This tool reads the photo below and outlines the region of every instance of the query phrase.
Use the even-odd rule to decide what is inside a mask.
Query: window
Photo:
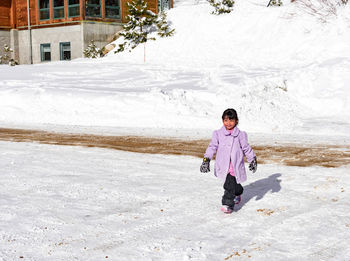
[[[50,0],[39,0],[39,20],[49,20],[50,18],[50,4],[49,6]]]
[[[101,17],[101,4],[100,0],[86,0],[86,16],[93,17]]]
[[[40,46],[41,56],[41,60],[42,62],[47,61],[51,61],[51,49],[50,44],[41,44]]]
[[[105,3],[105,14],[106,18],[120,18],[120,4],[119,0],[106,0]]]
[[[70,42],[63,42],[61,43],[60,44],[60,60],[70,60],[71,58],[71,47]]]
[[[80,0],[67,0],[68,2],[68,16],[71,17],[79,17],[80,15]]]
[[[65,17],[64,10],[64,0],[52,0],[53,4],[53,15],[54,19],[58,19],[63,18]]]

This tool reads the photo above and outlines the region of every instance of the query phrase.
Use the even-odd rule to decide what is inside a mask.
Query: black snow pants
[[[234,201],[233,201],[235,196],[238,196],[242,194],[244,189],[243,190],[243,186],[241,184],[237,184],[236,178],[228,173],[226,177],[225,184],[224,182],[223,188],[225,189],[224,194],[222,198],[222,205],[226,205],[232,207],[234,206]]]

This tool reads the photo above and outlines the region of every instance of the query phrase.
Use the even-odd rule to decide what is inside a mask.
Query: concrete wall
[[[13,41],[16,42],[17,46],[15,47],[18,51],[19,52],[15,54],[18,56],[18,60],[19,64],[26,64],[30,63],[29,52],[29,31],[26,30],[22,31],[17,31],[16,33],[14,32],[13,34],[15,38]]]
[[[91,40],[94,40],[97,46],[101,48],[110,42],[115,34],[122,29],[122,25],[117,25],[104,23],[86,22],[82,22],[81,24],[77,25],[54,27],[35,29],[31,29],[32,43],[32,55],[33,63],[41,63],[40,45],[50,43],[51,47],[51,61],[60,61],[60,42],[70,42],[71,46],[71,59],[79,58],[83,57],[83,50],[87,47]],[[29,43],[30,36],[28,30],[21,30],[19,31],[14,29],[5,33],[3,38],[0,30],[0,44],[2,40],[1,39],[5,39],[14,51],[15,58],[19,61],[20,64],[30,64],[30,48]]]
[[[13,53],[13,57],[18,63],[19,61],[19,49],[18,34],[18,30],[11,30],[10,33],[10,45],[14,52]]]
[[[3,47],[6,43],[8,46],[12,46],[10,44],[10,31],[0,30],[0,55],[3,55],[4,54]]]
[[[71,42],[71,53],[72,59],[82,57],[82,46],[81,25],[76,25],[74,26],[66,26],[50,28],[34,29],[31,30],[32,42],[32,57],[33,63],[41,63],[40,44],[51,43],[51,61],[56,61],[60,60],[60,55],[59,42]],[[11,47],[14,49],[15,57],[20,64],[30,64],[30,46],[29,44],[30,40],[29,30],[20,30],[20,31],[13,29],[11,32]]]
[[[61,42],[70,42],[71,46],[71,59],[82,57],[82,44],[81,29],[81,25],[75,25],[71,26],[53,27],[49,28],[37,29],[32,30],[33,54],[33,63],[41,63],[40,44],[51,43],[51,61],[60,61],[60,48],[59,46]]]
[[[97,47],[102,48],[113,40],[113,36],[122,29],[122,25],[114,24],[98,23],[84,22],[83,24],[82,22],[83,34],[84,45],[83,49],[85,49],[89,43],[90,43],[93,39]]]

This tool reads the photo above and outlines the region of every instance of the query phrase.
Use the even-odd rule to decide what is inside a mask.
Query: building
[[[13,55],[16,60],[21,64],[25,64],[64,60],[68,60],[76,58],[83,57],[83,51],[93,39],[98,47],[102,47],[109,43],[117,32],[122,29],[122,24],[126,22],[125,18],[127,13],[126,6],[126,0],[0,0],[0,56],[2,53],[4,44],[8,45],[14,50]],[[163,10],[171,8],[173,0],[147,0],[149,9],[156,13]]]

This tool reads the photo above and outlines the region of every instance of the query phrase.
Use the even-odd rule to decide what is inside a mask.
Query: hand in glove
[[[250,162],[249,166],[249,170],[253,172],[254,174],[256,172],[257,168],[257,159],[255,156],[252,162]]]
[[[209,172],[210,170],[210,159],[208,158],[204,158],[201,166],[200,167],[200,172],[205,173]]]

